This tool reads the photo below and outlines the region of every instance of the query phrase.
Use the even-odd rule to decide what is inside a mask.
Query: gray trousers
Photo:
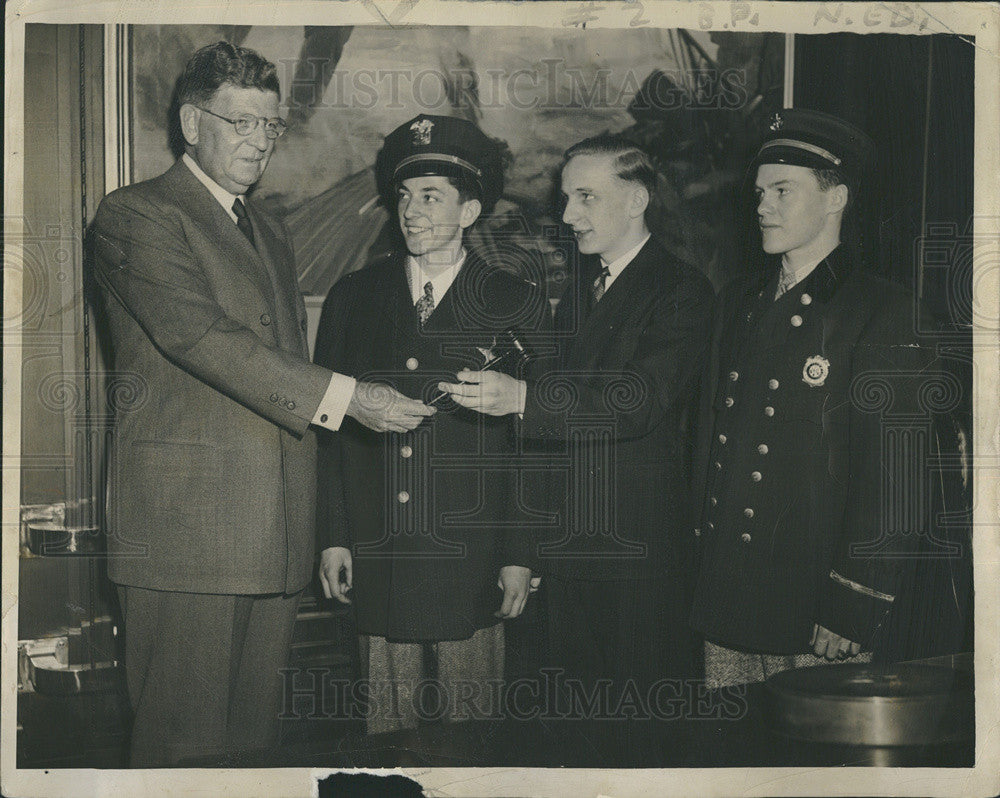
[[[829,660],[811,653],[782,655],[778,654],[763,654],[731,649],[705,641],[705,675],[706,685],[710,689],[747,683],[762,682],[775,673],[796,668],[843,663],[870,663],[872,652],[861,652],[856,656],[839,660]]]
[[[189,757],[227,756],[244,751],[269,747],[277,742],[282,693],[281,670],[287,663],[300,593],[257,596],[196,594],[122,586],[118,587],[125,627],[125,670],[134,719],[131,741],[130,766],[143,768],[172,766]]]

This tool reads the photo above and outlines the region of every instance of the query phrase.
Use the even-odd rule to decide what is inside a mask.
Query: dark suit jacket
[[[446,402],[426,423],[406,434],[377,434],[348,419],[337,434],[320,435],[318,547],[343,546],[353,550],[353,598],[359,631],[400,640],[452,640],[469,638],[477,629],[494,624],[502,595],[496,581],[502,565],[532,565],[529,517],[519,506],[519,462],[512,417],[486,416]],[[326,299],[317,336],[315,362],[360,379],[390,384],[409,397],[431,400],[441,380],[452,381],[460,368],[484,364],[478,347],[490,348],[497,333],[512,328],[523,334],[544,325],[548,309],[540,292],[528,283],[488,264],[472,252],[421,331],[406,275],[404,254],[398,253],[341,278]]]
[[[687,528],[690,506],[688,415],[695,397],[694,385],[708,347],[713,291],[702,273],[670,256],[652,237],[591,310],[589,290],[601,267],[597,256],[581,258],[577,277],[560,302],[555,317],[560,354],[549,363],[547,373],[529,386],[521,430],[523,436],[549,442],[553,463],[551,474],[561,522],[557,533],[539,547],[542,570],[561,576],[600,580],[689,576],[691,541]]]
[[[799,284],[774,302],[775,282],[727,289],[719,298],[715,381],[701,462],[706,483],[702,519],[695,533],[700,536],[702,563],[691,625],[719,644],[777,653],[807,652],[814,622],[871,649],[878,634],[890,628],[890,611],[900,602],[906,559],[896,555],[919,541],[918,530],[930,531],[929,463],[914,458],[936,446],[933,419],[956,384],[938,371],[932,350],[918,344],[914,299],[909,292],[859,269],[839,247]]]
[[[179,161],[162,176],[115,191],[103,200],[95,221],[95,273],[106,295],[116,374],[132,377],[136,386],[133,397],[111,397],[117,411],[109,465],[109,574],[115,582],[139,587],[205,593],[262,593],[299,590],[309,582],[313,562],[315,437],[306,429],[329,383],[329,372],[308,362],[305,310],[297,287],[291,252],[280,224],[247,203],[257,242],[256,250],[184,163]]]

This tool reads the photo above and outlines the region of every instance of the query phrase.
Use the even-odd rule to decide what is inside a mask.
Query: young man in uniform
[[[798,108],[777,113],[749,171],[755,182],[758,219],[767,268],[756,281],[741,280],[720,295],[716,337],[717,369],[706,423],[704,508],[696,533],[701,545],[701,567],[691,624],[705,636],[706,677],[710,686],[762,681],[776,671],[815,664],[868,661],[880,635],[884,636],[900,592],[902,559],[892,556],[895,541],[886,537],[885,518],[912,510],[900,505],[918,494],[899,484],[896,495],[882,495],[884,421],[879,397],[884,389],[894,393],[892,413],[922,415],[921,382],[934,379],[928,352],[917,344],[913,297],[909,292],[865,271],[842,238],[843,221],[853,212],[862,178],[872,166],[874,144],[862,131],[837,117]],[[893,380],[910,380],[887,388]]]
[[[422,115],[398,127],[387,138],[375,164],[383,200],[397,218],[403,244],[395,253],[345,277],[334,286],[325,302],[317,338],[316,363],[346,374],[390,384],[402,393],[440,407],[431,422],[405,434],[380,437],[348,420],[338,433],[321,439],[319,478],[319,531],[322,581],[327,595],[354,604],[371,694],[367,718],[369,733],[411,727],[429,714],[453,717],[456,690],[486,690],[486,682],[502,679],[504,668],[504,618],[517,618],[528,598],[532,547],[517,515],[518,478],[512,419],[486,418],[437,396],[439,379],[466,366],[479,367],[504,347],[509,331],[529,332],[544,325],[548,306],[536,287],[464,246],[464,233],[495,205],[504,185],[500,147],[473,124],[456,118]]]

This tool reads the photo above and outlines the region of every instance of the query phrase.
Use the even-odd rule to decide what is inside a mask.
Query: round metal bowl
[[[966,739],[974,734],[974,697],[972,674],[946,667],[909,663],[880,669],[865,664],[844,664],[794,669],[776,674],[765,682],[769,719],[777,730],[792,737],[818,742],[852,745],[879,746],[927,745]]]

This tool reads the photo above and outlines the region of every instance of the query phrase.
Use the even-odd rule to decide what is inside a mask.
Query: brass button
[[[407,359],[405,364],[407,369],[412,371],[418,369],[419,363],[415,357],[411,357]]]
[[[758,453],[762,455],[768,454],[769,450],[768,446],[765,444],[760,444],[757,448]]]
[[[271,323],[271,317],[266,313],[262,314],[259,319],[262,326],[269,326]]]
[[[725,444],[727,441],[727,436],[724,434],[719,434],[718,439],[721,444]]]
[[[405,491],[399,491],[397,498],[399,502],[404,504],[408,502],[410,498],[409,492]]]
[[[751,479],[755,482],[759,482],[762,480],[762,476],[761,472],[757,471],[753,471],[751,474]]]
[[[710,504],[713,508],[714,507],[718,505],[718,501],[716,497],[711,497],[710,500]]]
[[[412,447],[405,445],[400,448],[400,453],[401,457],[406,458],[410,458],[413,453]]]
[[[780,384],[777,379],[771,378],[768,382],[768,388],[771,390],[777,390]]]
[[[729,373],[729,379],[734,382],[738,380],[739,376],[738,372],[734,370]]]
[[[741,536],[741,540],[745,543],[747,543],[751,541],[751,535],[748,533],[743,533]]]
[[[797,327],[801,326],[803,322],[802,317],[796,314],[791,317],[790,322],[792,326]]]
[[[773,407],[769,406],[764,407],[764,412],[765,416],[769,417],[773,417],[775,412]]]
[[[748,518],[752,518],[754,515],[754,510],[751,508],[745,508],[743,512],[744,516]]]
[[[800,298],[801,305],[808,306],[812,301],[812,297],[807,293],[803,293]]]
[[[724,403],[727,408],[731,408],[734,404],[734,399],[731,397],[726,397],[724,401]]]

